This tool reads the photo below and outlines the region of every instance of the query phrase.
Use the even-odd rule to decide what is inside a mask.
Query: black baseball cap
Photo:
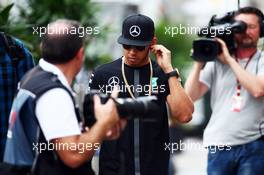
[[[150,44],[154,36],[154,31],[155,31],[154,27],[154,23],[152,19],[144,15],[140,14],[135,14],[137,15],[132,15],[127,17],[123,22],[122,29],[122,34],[118,39],[118,43],[126,45],[141,46],[146,46]]]

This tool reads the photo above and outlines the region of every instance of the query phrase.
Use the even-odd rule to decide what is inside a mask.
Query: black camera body
[[[129,119],[138,118],[144,116],[147,118],[139,118],[143,121],[155,121],[155,118],[151,117],[152,115],[153,114],[158,112],[159,110],[159,106],[157,103],[157,97],[155,96],[147,96],[139,97],[135,99],[129,98],[112,98],[108,95],[99,92],[99,91],[95,90],[91,90],[90,92],[85,95],[83,106],[83,114],[85,123],[85,126],[92,126],[96,121],[96,119],[94,115],[94,104],[93,99],[94,95],[98,95],[100,97],[102,105],[103,104],[105,104],[110,98],[115,102],[117,109],[120,118]]]
[[[193,41],[193,51],[192,55],[193,59],[194,59],[198,61],[204,61],[202,62],[212,61],[222,52],[220,43],[217,42],[214,38],[216,37],[221,39],[225,42],[230,53],[230,54],[234,53],[234,52],[236,48],[236,44],[234,40],[234,34],[238,33],[242,33],[246,31],[247,25],[245,22],[241,21],[235,21],[234,18],[234,12],[228,12],[227,14],[222,17],[217,18],[216,15],[212,16],[212,17],[207,27],[204,27],[199,31],[198,36],[203,38]]]

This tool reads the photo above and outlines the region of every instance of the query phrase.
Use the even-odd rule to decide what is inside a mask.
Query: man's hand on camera
[[[114,102],[111,98],[104,104],[101,103],[101,100],[98,95],[95,95],[94,98],[94,107],[95,117],[97,120],[97,122],[102,124],[105,128],[110,129],[116,125],[114,124],[117,124],[119,120],[119,116],[117,111],[116,106]],[[117,97],[118,93],[118,91],[114,90],[111,96],[114,98]]]
[[[217,42],[219,42],[221,46],[222,52],[218,55],[218,59],[224,64],[229,64],[229,63],[233,58],[231,56],[225,43],[222,39],[218,38],[215,38]]]
[[[106,136],[105,140],[106,139],[109,140],[113,140],[119,138],[121,133],[124,129],[126,126],[127,120],[125,119],[119,119],[119,120],[111,129],[107,131]],[[118,91],[116,87],[115,87],[112,94],[111,95],[112,98],[117,98],[118,96]]]
[[[151,47],[151,51],[155,54],[158,65],[160,66],[165,73],[168,73],[172,71],[173,69],[171,62],[171,54],[170,50],[169,50],[162,45],[154,45],[152,46]]]
[[[121,133],[124,129],[126,125],[127,121],[127,120],[124,119],[120,119],[115,125],[115,126],[110,129],[106,134],[106,138],[105,139],[109,140],[113,140],[119,138]]]
[[[195,68],[197,68],[199,70],[203,69],[204,65],[205,67],[206,62],[194,60],[195,62]],[[190,56],[194,55],[193,54],[193,49],[191,49],[190,52]]]
[[[104,139],[117,139],[120,135],[121,131],[125,128],[126,124],[126,120],[122,119],[120,119],[117,111],[116,106],[114,102],[111,98],[105,104],[101,104],[101,102],[100,98],[96,95],[94,97],[94,106],[95,116],[97,120],[97,122],[99,122],[106,128],[107,128],[106,138]],[[115,87],[111,95],[112,98],[116,98],[118,95],[118,91]]]

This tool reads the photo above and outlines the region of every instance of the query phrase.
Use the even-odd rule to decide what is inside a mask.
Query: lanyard
[[[236,96],[240,96],[241,94],[241,85],[238,79],[236,78],[237,85],[236,88]],[[245,71],[249,63],[252,59],[255,54],[255,53],[251,56],[250,57],[246,63],[244,67]],[[238,60],[239,59],[235,58],[236,62],[238,62]]]
[[[124,64],[125,66],[124,59],[125,59],[123,56],[122,61],[122,75],[125,83],[125,87],[126,87],[130,95],[134,100],[135,98],[135,97],[131,90],[126,77],[125,73]],[[149,92],[149,96],[151,96],[152,86],[152,82],[153,70],[152,66],[151,59],[149,59],[150,69],[150,77],[149,88],[150,86]]]

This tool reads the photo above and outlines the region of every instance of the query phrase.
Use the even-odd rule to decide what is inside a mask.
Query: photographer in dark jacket
[[[119,119],[114,102],[110,99],[105,105],[101,104],[98,96],[94,96],[94,104],[95,116],[97,120],[93,127],[84,129],[76,107],[75,108],[74,93],[70,86],[78,72],[79,72],[84,60],[84,53],[83,38],[79,37],[78,32],[74,34],[68,32],[74,28],[77,32],[80,26],[77,22],[69,20],[58,20],[48,25],[50,31],[42,38],[41,51],[43,58],[39,61],[39,65],[28,73],[25,76],[20,83],[20,87],[13,104],[10,116],[9,128],[7,136],[7,143],[5,151],[4,160],[0,174],[25,174],[30,171],[36,174],[41,175],[47,174],[66,175],[93,174],[90,168],[85,162],[91,159],[94,153],[99,147],[103,139],[108,138],[115,138],[120,134],[110,129],[119,123]],[[112,97],[117,96],[116,90]]]

